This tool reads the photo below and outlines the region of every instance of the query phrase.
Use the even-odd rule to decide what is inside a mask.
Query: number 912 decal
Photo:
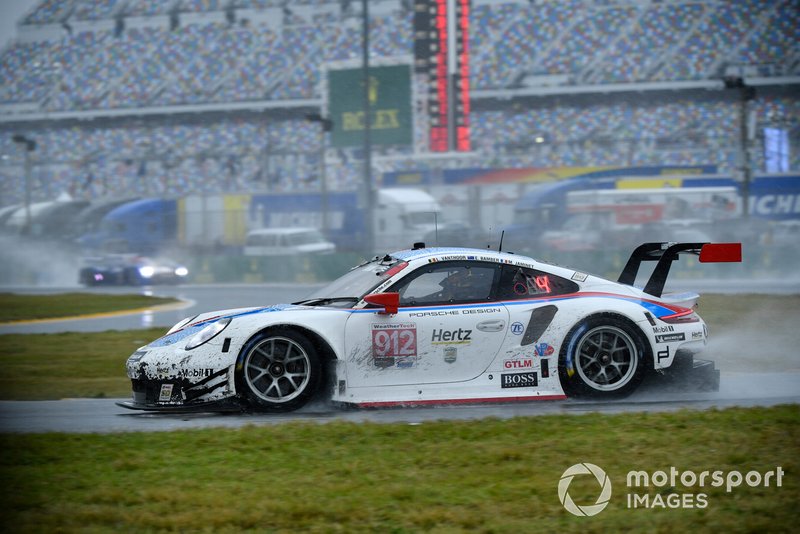
[[[375,366],[382,368],[393,367],[404,368],[413,367],[417,359],[417,338],[416,325],[412,323],[404,323],[400,324],[372,324],[372,350]]]

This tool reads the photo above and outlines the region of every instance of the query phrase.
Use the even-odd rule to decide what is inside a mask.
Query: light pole
[[[730,77],[725,77],[723,81],[726,89],[735,89],[739,91],[740,109],[740,113],[739,124],[740,128],[739,135],[739,147],[741,155],[742,191],[742,215],[744,219],[748,219],[750,211],[749,201],[752,169],[751,168],[748,125],[748,107],[749,102],[755,99],[755,88],[746,84],[743,78],[734,76]]]
[[[329,228],[328,213],[329,209],[328,202],[328,197],[327,180],[325,159],[326,145],[326,133],[333,129],[333,120],[324,117],[318,113],[306,114],[306,119],[312,122],[316,122],[321,125],[320,132],[320,187],[322,215],[322,231],[327,236]]]
[[[375,221],[374,201],[375,197],[372,180],[371,137],[371,124],[369,80],[369,19],[368,0],[362,0],[362,67],[364,130],[363,146],[364,156],[364,174],[365,202],[364,211],[366,215],[366,237],[365,241],[366,257],[371,257],[374,253],[376,248],[374,227]]]
[[[25,201],[25,231],[26,233],[30,231],[31,221],[31,209],[30,211],[31,197],[30,180],[31,162],[30,155],[36,148],[36,142],[20,134],[15,134],[12,138],[13,142],[25,146],[24,177]]]

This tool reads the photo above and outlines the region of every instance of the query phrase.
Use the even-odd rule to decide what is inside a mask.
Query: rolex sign
[[[368,81],[368,97],[370,108],[370,138],[373,145],[408,145],[412,143],[411,87],[410,65],[389,66],[370,67]],[[362,68],[333,70],[328,72],[329,105],[329,115],[333,122],[332,143],[334,147],[339,148],[363,145],[365,125],[363,77]]]

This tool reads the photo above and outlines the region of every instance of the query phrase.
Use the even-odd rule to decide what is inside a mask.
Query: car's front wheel
[[[601,315],[587,319],[575,326],[568,335],[562,348],[559,360],[559,375],[565,390],[569,396],[617,398],[625,397],[634,391],[642,381],[645,375],[648,352],[642,335],[634,325],[620,318],[610,315]]]
[[[299,333],[288,330],[261,333],[253,337],[243,348],[241,362],[238,372],[238,385],[245,399],[250,406],[264,411],[283,412],[295,410],[306,404],[314,395],[321,383],[322,366],[317,351],[312,343]]]

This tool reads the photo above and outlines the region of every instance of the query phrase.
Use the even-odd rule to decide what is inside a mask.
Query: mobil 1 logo
[[[538,386],[538,378],[536,372],[524,372],[526,373],[501,374],[501,388],[534,387]]]

